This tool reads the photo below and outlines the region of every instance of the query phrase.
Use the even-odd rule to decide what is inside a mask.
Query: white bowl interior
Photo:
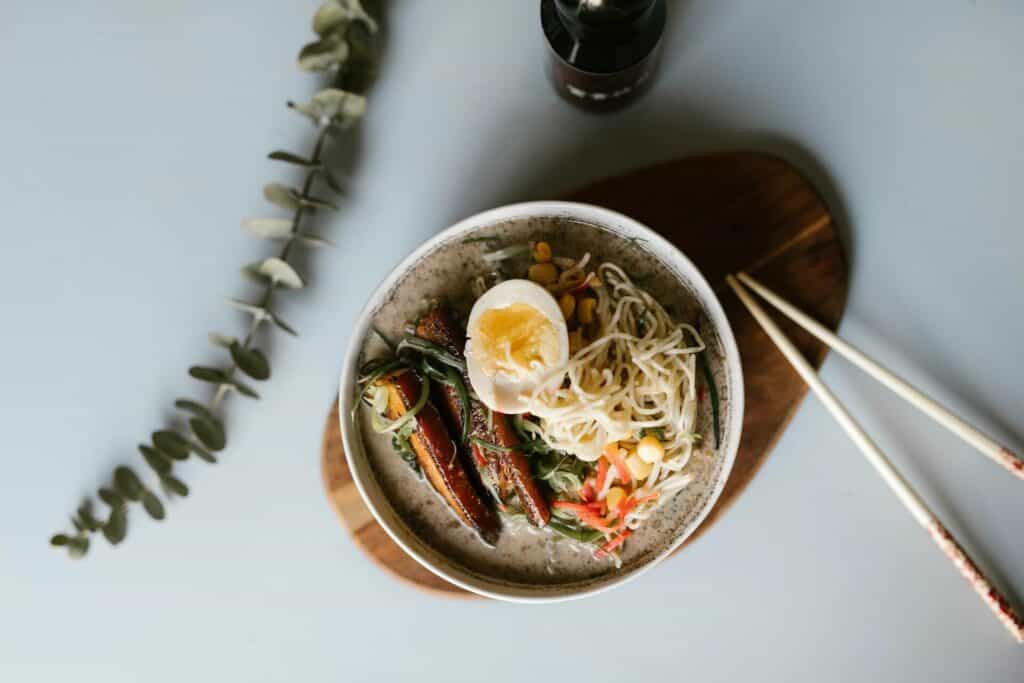
[[[523,601],[549,601],[583,596],[620,584],[654,565],[682,543],[704,519],[723,489],[738,448],[743,410],[742,373],[733,334],[716,296],[693,264],[665,239],[628,217],[593,206],[563,202],[535,202],[499,208],[471,217],[435,236],[404,260],[375,291],[356,324],[346,357],[340,388],[342,432],[348,464],[363,498],[386,531],[408,553],[431,571],[469,590],[495,598]],[[471,276],[488,270],[479,255],[490,247],[474,239],[496,236],[504,245],[544,238],[558,254],[577,257],[589,252],[594,263],[611,260],[636,278],[680,319],[697,326],[710,350],[709,359],[720,397],[721,447],[690,462],[696,479],[632,536],[623,553],[623,567],[588,559],[585,550],[546,531],[504,533],[496,549],[486,547],[448,511],[443,501],[393,453],[389,440],[371,432],[364,411],[353,411],[356,399],[355,381],[360,364],[386,350],[374,328],[393,338],[433,300],[443,299],[457,307],[471,304],[468,283]],[[709,401],[700,405],[698,425],[706,444],[714,443]],[[538,550],[543,549],[544,563],[537,564]]]

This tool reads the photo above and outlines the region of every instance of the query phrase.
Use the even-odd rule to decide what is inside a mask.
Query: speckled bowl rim
[[[359,494],[375,519],[398,546],[429,571],[459,587],[485,597],[519,603],[550,603],[592,596],[625,584],[648,572],[680,547],[702,523],[718,500],[731,472],[740,440],[744,408],[744,389],[741,363],[733,332],[719,300],[699,269],[674,245],[652,229],[623,214],[589,204],[559,201],[536,201],[508,205],[484,211],[460,221],[427,240],[397,265],[373,292],[357,319],[348,344],[339,385],[339,419],[346,460]],[[602,575],[582,586],[544,586],[551,591],[540,594],[492,581],[462,568],[428,547],[400,522],[390,504],[380,490],[357,434],[358,428],[348,417],[352,414],[355,398],[354,386],[358,373],[359,358],[364,339],[371,329],[373,315],[394,287],[411,267],[442,244],[501,223],[539,218],[560,218],[588,223],[624,236],[644,239],[649,252],[684,278],[718,334],[729,379],[730,410],[722,441],[728,444],[718,478],[702,509],[672,543],[650,560],[632,570]]]

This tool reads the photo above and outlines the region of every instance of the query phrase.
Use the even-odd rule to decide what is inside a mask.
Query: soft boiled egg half
[[[465,353],[469,380],[479,399],[491,409],[502,413],[515,414],[527,412],[530,395],[544,379],[565,367],[569,354],[568,333],[565,320],[557,301],[545,288],[529,280],[513,279],[498,284],[482,295],[472,307],[467,327],[468,338]]]

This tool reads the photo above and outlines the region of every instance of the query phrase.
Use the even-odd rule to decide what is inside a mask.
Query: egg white
[[[524,278],[501,282],[483,294],[475,303],[470,313],[468,324],[468,336],[465,352],[469,381],[478,397],[488,408],[505,414],[518,414],[528,411],[528,398],[541,382],[555,372],[562,370],[568,362],[569,353],[568,330],[560,308],[553,295],[541,286]],[[481,366],[480,354],[475,352],[473,336],[481,315],[488,310],[505,308],[514,304],[526,304],[537,310],[554,326],[558,350],[556,362],[552,366],[541,368],[524,378],[512,377],[501,371],[492,376],[487,374]]]

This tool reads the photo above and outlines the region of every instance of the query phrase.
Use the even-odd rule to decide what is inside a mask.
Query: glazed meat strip
[[[507,415],[491,411],[477,401],[471,399],[470,414],[470,435],[508,450],[489,449],[474,443],[465,444],[473,454],[472,462],[488,470],[481,474],[495,482],[498,495],[504,503],[514,490],[531,524],[540,527],[546,526],[550,518],[550,509],[531,473],[528,460],[521,450],[516,450],[520,440]],[[459,358],[464,358],[465,335],[448,310],[436,306],[417,322],[416,335],[441,347]],[[451,420],[461,428],[462,414],[460,397],[452,387],[446,387],[446,401]],[[469,378],[464,373],[463,381],[470,387]]]
[[[438,411],[429,400],[415,417],[416,426],[409,440],[421,468],[434,489],[442,496],[461,521],[475,530],[486,543],[494,546],[500,533],[500,521],[496,513],[487,504],[474,487],[458,455],[456,447]],[[417,401],[422,390],[422,382],[413,370],[403,369],[390,374],[377,381],[388,391],[387,418],[394,420],[406,414]]]

